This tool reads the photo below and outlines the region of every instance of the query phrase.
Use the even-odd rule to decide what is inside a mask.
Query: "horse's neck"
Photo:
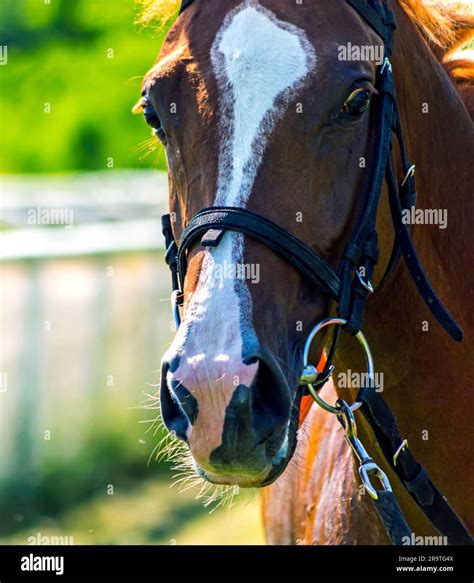
[[[394,275],[368,302],[364,330],[373,349],[377,371],[383,373],[384,397],[397,417],[402,435],[410,436],[410,447],[467,521],[469,512],[463,499],[468,477],[474,471],[467,438],[470,421],[465,412],[473,403],[466,403],[474,381],[469,355],[470,331],[473,327],[471,291],[474,287],[471,265],[472,260],[474,229],[469,223],[468,208],[472,209],[469,182],[472,160],[472,127],[470,119],[456,91],[443,70],[404,13],[398,13],[399,27],[393,64],[403,128],[411,161],[417,165],[418,208],[447,210],[447,228],[443,230],[434,225],[414,225],[412,231],[417,251],[434,287],[443,301],[464,329],[466,338],[462,344],[455,343],[439,325],[424,304],[402,260]],[[361,361],[354,342],[344,341],[340,356],[344,368],[358,369]],[[386,221],[381,231],[381,245],[387,249],[391,244]],[[386,200],[379,211],[389,217]]]
[[[437,218],[442,224],[415,224],[411,228],[418,253],[434,287],[446,305],[464,328],[467,336],[472,326],[472,310],[467,308],[470,293],[474,286],[473,275],[469,262],[474,246],[474,230],[470,223],[472,207],[470,179],[473,156],[472,123],[457,91],[442,68],[413,25],[403,13],[398,16],[403,23],[398,32],[396,50],[393,61],[400,113],[409,155],[416,168],[418,198],[417,209],[438,210]],[[452,354],[453,364],[461,362],[465,351],[444,332],[424,305],[405,266],[401,265],[395,275],[368,309],[367,329],[374,328],[389,362],[397,355],[401,357],[405,373],[412,372],[406,358],[407,348],[417,352],[431,352],[420,361],[413,358],[412,366],[418,373],[422,367],[430,373],[429,378],[436,379],[437,370],[447,370],[442,355]],[[450,371],[453,381],[459,378],[459,369]],[[382,245],[389,249],[387,236],[382,238]],[[390,216],[386,202],[381,212]],[[392,313],[390,320],[384,314]]]

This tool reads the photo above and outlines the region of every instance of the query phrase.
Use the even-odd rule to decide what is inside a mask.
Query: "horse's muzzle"
[[[271,354],[258,351],[238,363],[231,359],[202,357],[198,362],[182,356],[162,362],[161,406],[163,421],[170,431],[188,444],[195,461],[201,470],[201,475],[219,483],[235,483],[259,485],[253,482],[263,481],[287,441],[293,397],[289,385],[278,364]]]

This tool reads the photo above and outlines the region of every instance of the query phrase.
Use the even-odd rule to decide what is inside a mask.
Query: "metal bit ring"
[[[329,326],[334,325],[343,326],[347,324],[347,320],[339,318],[329,318],[318,323],[313,329],[306,340],[303,353],[303,357],[304,369],[302,379],[306,377],[306,371],[313,366],[309,364],[309,355],[312,343],[317,334],[323,329]],[[363,334],[360,330],[355,336],[363,348],[366,359],[369,382],[374,383],[375,375],[373,357],[368,342]],[[310,382],[305,383],[311,395],[318,405],[327,411],[340,416],[341,410],[323,400]],[[351,412],[356,410],[363,404],[357,400],[350,406]]]

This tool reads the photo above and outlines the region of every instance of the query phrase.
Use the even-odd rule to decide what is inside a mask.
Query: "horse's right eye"
[[[363,88],[359,88],[355,90],[348,96],[341,109],[341,113],[350,117],[355,118],[363,115],[368,108],[370,104],[371,98],[371,92],[368,90]]]
[[[157,114],[148,98],[145,97],[143,101],[143,113],[147,124],[154,129],[154,133],[164,145],[166,141],[166,136],[161,123],[160,119]]]

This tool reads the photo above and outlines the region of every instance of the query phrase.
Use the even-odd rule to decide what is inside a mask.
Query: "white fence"
[[[155,393],[161,355],[171,339],[172,329],[169,302],[169,275],[163,261],[160,216],[166,205],[166,178],[156,173],[115,173],[72,178],[22,180],[2,178],[1,221],[5,229],[0,234],[1,337],[0,358],[0,483],[17,472],[34,477],[42,464],[59,464],[80,455],[92,440],[110,432],[145,460],[153,448],[153,439],[137,421],[151,417],[149,412],[134,409],[144,398],[144,393]],[[51,209],[73,211],[72,225],[32,224],[32,216],[47,218]]]

